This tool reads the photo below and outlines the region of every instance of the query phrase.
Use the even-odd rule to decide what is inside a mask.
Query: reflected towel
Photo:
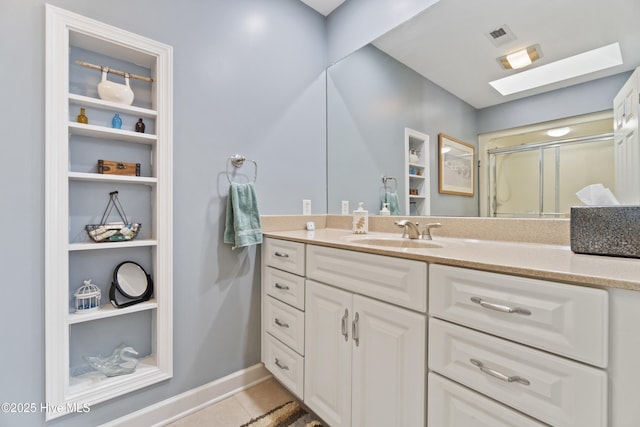
[[[388,203],[388,208],[390,212],[390,215],[400,215],[399,199],[397,193],[385,192],[383,195],[381,202],[381,209],[384,205],[384,203]]]
[[[229,194],[227,204],[224,238],[224,243],[232,244],[233,248],[242,247],[262,243],[262,236],[260,219],[258,208],[257,200],[253,183],[232,183],[229,190]]]

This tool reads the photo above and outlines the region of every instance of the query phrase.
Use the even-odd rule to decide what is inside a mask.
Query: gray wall
[[[378,214],[383,186],[380,176],[385,175],[396,177],[398,181],[398,193],[403,214],[408,192],[404,183],[404,129],[406,127],[430,135],[431,215],[474,216],[478,215],[477,194],[473,197],[438,194],[438,133],[444,133],[472,144],[477,145],[476,112],[474,108],[371,45],[367,45],[330,67],[327,73],[328,169],[328,213],[339,214],[342,199],[350,201],[350,208],[354,209],[359,201],[363,201],[370,214]]]
[[[174,379],[92,407],[90,414],[66,416],[47,425],[84,426],[100,424],[260,362],[259,248],[232,251],[222,243],[223,219],[228,185],[224,173],[226,159],[237,151],[259,163],[257,190],[261,214],[300,213],[302,199],[312,199],[314,211],[326,213],[325,166],[325,101],[326,31],[324,18],[297,0],[252,0],[179,2],[168,0],[109,1],[53,0],[52,4],[174,46],[174,244]],[[2,344],[0,402],[44,402],[44,110],[44,0],[3,0],[0,4],[1,65],[0,69],[3,165],[0,169],[2,208],[0,218],[5,227],[0,251],[3,296],[0,300],[0,319]],[[0,426],[43,426],[45,414],[9,415],[0,413]],[[251,33],[246,26],[251,18],[261,18],[264,25],[260,32]]]
[[[328,55],[329,63],[334,63],[372,41],[378,37],[426,9],[440,0],[347,0],[327,18],[328,38]]]

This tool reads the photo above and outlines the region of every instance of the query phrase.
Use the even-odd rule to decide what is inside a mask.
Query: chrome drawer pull
[[[530,382],[526,379],[519,376],[508,376],[500,372],[490,368],[486,367],[481,361],[474,359],[470,359],[470,361],[473,365],[477,367],[484,373],[493,377],[509,383],[513,382],[517,382],[524,385],[530,385]]]
[[[352,338],[355,342],[356,346],[359,346],[359,314],[356,312],[354,319],[352,323]]]
[[[286,328],[289,328],[289,325],[286,323],[282,322],[277,318],[276,317],[274,321],[277,326],[278,326]]]
[[[275,358],[275,365],[282,370],[289,370],[288,366],[285,365],[280,362],[278,358]]]
[[[346,342],[347,340],[348,342],[348,328],[347,324],[348,318],[348,311],[346,308],[345,311],[344,315],[341,320],[341,333],[344,337]]]
[[[287,253],[277,252],[277,251],[273,254],[277,257],[285,258],[289,258],[289,255]]]
[[[478,297],[471,297],[470,300],[475,303],[485,308],[505,313],[513,313],[525,315],[531,315],[531,311],[520,307],[511,307],[504,305],[492,303],[485,301]]]
[[[290,288],[289,286],[285,285],[281,285],[281,284],[276,282],[275,285],[274,283],[275,288],[282,290],[289,290]]]

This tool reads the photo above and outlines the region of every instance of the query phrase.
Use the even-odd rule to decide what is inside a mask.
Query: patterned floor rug
[[[244,424],[239,427],[325,427],[310,414],[295,401],[290,401]]]

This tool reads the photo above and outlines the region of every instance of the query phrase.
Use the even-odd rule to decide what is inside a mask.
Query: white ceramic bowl
[[[97,86],[98,94],[101,99],[128,105],[131,105],[134,99],[134,94],[129,85],[129,77],[125,75],[125,84],[120,84],[107,80],[107,71],[102,70],[102,80]]]

